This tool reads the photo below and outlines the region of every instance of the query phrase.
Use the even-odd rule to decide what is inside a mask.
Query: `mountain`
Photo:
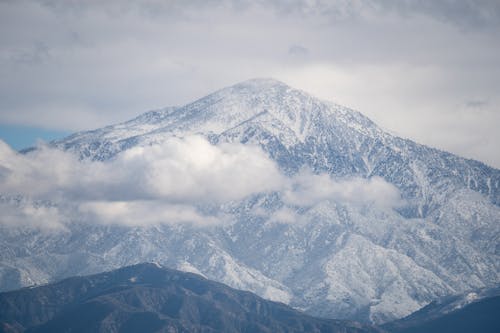
[[[154,261],[166,266],[194,272],[236,288],[251,291],[262,297],[282,302],[316,316],[381,323],[404,317],[439,298],[480,288],[496,286],[499,282],[500,187],[500,170],[388,134],[359,112],[314,97],[272,79],[254,79],[223,89],[187,105],[148,112],[130,121],[96,130],[77,133],[50,144],[55,148],[75,154],[84,162],[111,163],[136,147],[162,146],[172,138],[202,136],[215,146],[229,144],[258,145],[275,164],[284,177],[299,177],[305,168],[315,175],[326,175],[342,188],[339,195],[311,202],[296,200],[291,202],[282,191],[256,193],[218,206],[199,206],[199,211],[222,211],[230,222],[203,228],[190,224],[168,223],[158,225],[132,226],[73,221],[62,231],[41,232],[35,228],[15,228],[0,224],[0,288],[5,290],[52,281],[69,276],[95,273],[145,261]],[[350,184],[359,179],[369,181],[379,179],[397,188],[402,198],[401,204],[387,206],[344,200],[342,196],[351,190]],[[384,199],[386,193],[375,188],[370,195]],[[21,201],[2,192],[4,200]]]
[[[384,325],[389,332],[400,333],[444,333],[448,332],[459,333],[474,332],[491,333],[498,332],[500,328],[500,288],[495,288],[446,297],[435,301],[407,317]]]
[[[69,278],[59,282],[34,288],[28,288],[0,294],[0,332],[119,332],[319,332],[340,332],[344,333],[383,332],[376,328],[356,323],[310,317],[283,304],[265,300],[249,292],[236,290],[222,284],[208,280],[198,275],[159,267],[155,264],[140,264],[90,276]]]

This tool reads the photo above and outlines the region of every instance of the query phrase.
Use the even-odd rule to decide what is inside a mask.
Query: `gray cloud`
[[[40,42],[35,42],[32,46],[27,49],[21,50],[12,50],[10,57],[10,60],[14,62],[14,63],[18,63],[30,65],[39,65],[49,60],[50,56],[49,49],[44,43]]]
[[[291,45],[288,50],[288,53],[292,56],[302,57],[306,56],[309,52],[310,51],[306,48],[300,45]]]
[[[395,10],[405,15],[413,15],[417,14],[430,16],[446,22],[449,22],[465,29],[475,28],[482,29],[491,26],[498,26],[500,23],[500,3],[495,0],[479,0],[481,1],[467,0],[437,1],[427,0],[416,1],[406,0],[402,1],[392,0],[385,0],[380,2],[382,8]]]
[[[488,102],[484,100],[470,100],[465,103],[466,107],[471,108],[482,108],[487,106]]]
[[[303,16],[320,16],[334,22],[345,20],[360,19],[383,15],[401,15],[406,17],[425,16],[458,26],[464,29],[480,29],[500,25],[500,3],[495,0],[456,0],[446,1],[424,0],[372,0],[350,1],[305,1],[301,0],[293,1],[282,0],[269,3],[281,14],[299,14]]]
[[[274,77],[316,95],[360,110],[385,128],[423,143],[500,166],[500,156],[494,144],[500,140],[496,125],[499,121],[500,51],[500,11],[498,1],[166,1],[146,0],[125,4],[121,1],[20,1],[0,2],[0,122],[67,130],[89,129],[128,119],[141,112],[160,107],[184,104],[222,87],[253,77]],[[486,100],[481,117],[468,115],[463,101]]]

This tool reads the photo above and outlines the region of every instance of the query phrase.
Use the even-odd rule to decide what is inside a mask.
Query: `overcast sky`
[[[222,87],[254,77],[273,77],[317,96],[359,110],[392,133],[500,167],[500,74],[500,1],[425,1],[206,1],[152,1],[118,1],[0,1],[0,126],[25,126],[66,132],[94,128],[128,119],[148,110],[171,105],[182,105]]]

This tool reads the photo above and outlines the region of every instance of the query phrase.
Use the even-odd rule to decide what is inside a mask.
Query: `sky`
[[[48,142],[56,138],[64,137],[72,133],[70,132],[59,130],[53,130],[41,127],[34,127],[9,124],[5,125],[0,123],[0,137],[4,142],[8,142],[11,147],[16,150],[21,150],[24,148],[31,147],[37,145],[40,140],[43,142]]]
[[[95,128],[129,119],[143,112],[161,107],[186,104],[220,88],[255,77],[272,77],[324,99],[333,101],[360,111],[391,133],[470,158],[477,159],[499,168],[500,116],[500,1],[471,1],[394,0],[364,1],[300,1],[155,1],[19,1],[2,0],[0,4],[0,137],[17,149],[38,137],[48,139],[76,131]]]

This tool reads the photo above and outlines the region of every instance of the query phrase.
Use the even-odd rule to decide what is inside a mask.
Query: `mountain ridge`
[[[314,318],[292,309],[283,304],[267,301],[251,293],[234,289],[219,283],[208,280],[196,274],[168,269],[152,263],[143,263],[89,276],[72,277],[55,283],[0,294],[0,331],[5,332],[20,332],[26,329],[31,332],[48,332],[61,331],[84,332],[155,332],[159,331],[192,332],[369,332],[382,332],[382,330],[352,322]]]
[[[449,332],[468,332],[475,331],[484,333],[491,332],[496,332],[500,326],[500,321],[498,318],[498,312],[500,301],[500,286],[492,289],[482,289],[474,291],[470,291],[464,294],[450,296],[436,300],[419,310],[404,318],[383,325],[384,329],[396,333],[413,333],[424,332],[428,333]]]

